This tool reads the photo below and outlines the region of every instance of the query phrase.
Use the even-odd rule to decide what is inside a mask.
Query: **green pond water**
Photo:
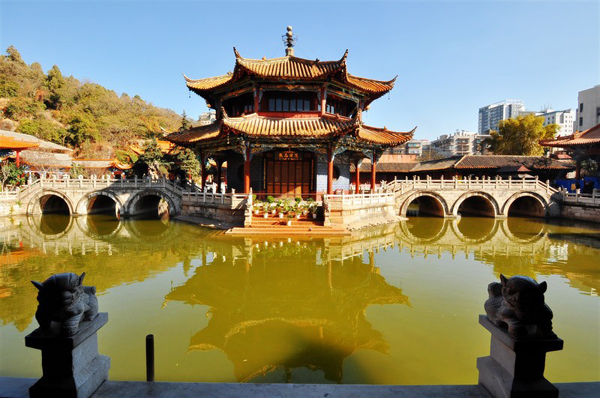
[[[96,285],[101,310],[109,313],[109,323],[99,331],[100,352],[111,357],[111,380],[145,380],[145,335],[154,333],[156,345],[156,377],[158,381],[408,384],[475,384],[477,380],[476,358],[489,354],[490,334],[477,322],[487,296],[487,284],[504,275],[524,274],[549,283],[545,299],[554,312],[554,331],[565,340],[565,350],[547,354],[546,377],[555,382],[600,381],[600,230],[590,225],[511,218],[503,221],[480,218],[463,218],[459,221],[417,217],[401,223],[364,230],[347,237],[317,238],[232,238],[211,230],[180,223],[164,221],[112,221],[101,216],[87,217],[46,216],[34,218],[0,218],[0,376],[33,377],[41,376],[41,352],[24,347],[24,337],[35,329],[36,290],[29,280],[41,281],[58,272],[86,272],[85,285]]]

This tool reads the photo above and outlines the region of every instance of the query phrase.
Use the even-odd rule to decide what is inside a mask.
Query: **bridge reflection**
[[[303,237],[291,239],[233,238],[216,231],[181,223],[154,220],[120,221],[105,215],[71,217],[60,215],[41,215],[37,216],[0,220],[0,238],[3,243],[0,278],[0,319],[23,329],[30,323],[36,308],[35,295],[30,292],[30,280],[42,280],[54,273],[69,271],[88,273],[89,283],[97,286],[100,293],[111,287],[125,283],[140,282],[152,275],[163,272],[182,262],[185,274],[209,272],[194,270],[195,264],[208,264],[207,257],[215,264],[220,262],[254,270],[258,266],[268,269],[271,274],[275,272],[270,262],[297,267],[300,274],[326,275],[326,270],[348,265],[357,267],[357,276],[369,268],[369,278],[377,278],[376,253],[382,250],[398,250],[402,256],[442,258],[446,260],[457,258],[468,258],[490,265],[496,274],[522,274],[532,276],[557,274],[567,278],[572,286],[587,294],[600,290],[600,277],[597,271],[597,251],[600,247],[600,235],[598,231],[576,225],[515,218],[504,219],[478,218],[447,219],[418,217],[394,224],[366,229],[344,237],[318,238]],[[379,281],[382,285],[376,289],[384,289],[385,281]],[[297,254],[302,252],[302,262]]]

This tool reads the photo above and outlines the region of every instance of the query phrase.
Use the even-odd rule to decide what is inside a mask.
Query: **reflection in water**
[[[488,241],[493,235],[494,229],[498,224],[496,219],[490,218],[461,217],[457,224],[457,230],[466,240],[477,241]]]
[[[486,285],[500,274],[521,274],[550,281],[548,300],[582,311],[554,307],[557,333],[570,342],[561,360],[548,365],[548,372],[559,374],[563,381],[590,380],[595,369],[568,359],[583,355],[597,363],[600,353],[588,347],[598,346],[597,328],[585,314],[598,309],[600,232],[585,226],[520,219],[463,218],[456,220],[423,217],[361,231],[348,237],[276,239],[232,238],[219,232],[184,224],[159,220],[119,221],[101,214],[74,218],[49,215],[37,218],[0,220],[3,245],[0,267],[0,312],[2,339],[0,357],[11,358],[11,367],[0,361],[0,375],[35,376],[36,368],[21,340],[35,327],[36,294],[29,280],[43,280],[55,272],[87,272],[87,283],[97,286],[102,310],[110,312],[111,320],[106,328],[102,351],[113,358],[112,379],[143,379],[143,337],[155,332],[161,359],[158,370],[167,381],[232,381],[456,384],[476,382],[475,358],[489,349],[489,338],[474,320],[487,296]],[[439,355],[453,355],[456,367],[440,366]]]
[[[291,378],[291,369],[301,367],[323,371],[325,379],[342,383],[344,359],[360,348],[372,349],[386,354],[389,346],[383,337],[365,318],[365,309],[371,304],[410,304],[408,299],[399,288],[387,284],[376,268],[356,257],[344,263],[327,259],[328,253],[315,245],[277,242],[264,247],[264,242],[258,242],[259,251],[254,253],[251,264],[245,259],[236,260],[226,257],[218,257],[208,266],[198,267],[194,276],[166,295],[166,302],[176,300],[191,304],[209,305],[211,317],[207,326],[191,337],[189,351],[223,350],[233,365],[237,381],[248,381],[281,366]],[[316,266],[316,254],[322,253],[321,266]],[[297,262],[290,262],[290,258],[298,258]]]
[[[65,232],[71,224],[72,220],[71,216],[60,214],[43,214],[36,216],[39,220],[39,229],[42,234],[50,236],[57,235]]]

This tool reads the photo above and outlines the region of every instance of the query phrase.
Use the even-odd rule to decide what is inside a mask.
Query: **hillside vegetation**
[[[65,77],[56,64],[46,74],[39,63],[26,64],[17,50],[11,46],[6,51],[6,55],[0,56],[0,108],[2,115],[0,122],[0,129],[15,131],[35,136],[76,150],[76,156],[88,158],[113,158],[117,149],[127,149],[132,142],[159,136],[165,131],[169,132],[177,130],[182,125],[182,117],[171,110],[156,107],[136,95],[132,97],[124,93],[119,96],[116,92],[94,83],[80,81],[73,76]]]

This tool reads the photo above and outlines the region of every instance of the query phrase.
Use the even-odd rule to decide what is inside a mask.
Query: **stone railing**
[[[519,190],[544,191],[550,194],[558,192],[556,189],[551,187],[549,180],[542,182],[538,178],[532,179],[522,179],[478,178],[459,179],[455,178],[451,179],[432,179],[428,178],[424,179],[415,178],[411,179],[406,178],[405,180],[394,180],[382,184],[380,190],[386,192],[395,192],[404,193],[413,190],[459,190],[463,191],[476,190],[481,190],[485,191],[494,190]]]
[[[195,205],[221,205],[233,208],[238,208],[245,207],[248,201],[249,195],[247,194],[225,193],[211,193],[196,191],[182,191],[182,199],[184,204]]]
[[[599,190],[594,189],[593,193],[589,194],[582,194],[578,188],[575,193],[570,193],[566,191],[561,192],[562,197],[562,201],[566,203],[578,203],[597,206],[600,206],[600,194]]]
[[[109,187],[126,188],[130,189],[147,188],[161,188],[170,190],[180,194],[185,190],[173,182],[165,178],[156,179],[144,178],[123,179],[119,178],[85,178],[81,177],[77,178],[71,178],[65,175],[65,178],[42,178],[35,180],[29,179],[27,184],[21,187],[21,192],[38,188],[81,189],[91,190]]]
[[[394,216],[395,192],[382,192],[384,193],[360,194],[354,194],[324,195],[323,206],[324,204],[325,225],[333,225],[331,224],[343,225],[352,229],[363,227],[362,222],[372,221],[380,223],[374,219],[390,218]]]

